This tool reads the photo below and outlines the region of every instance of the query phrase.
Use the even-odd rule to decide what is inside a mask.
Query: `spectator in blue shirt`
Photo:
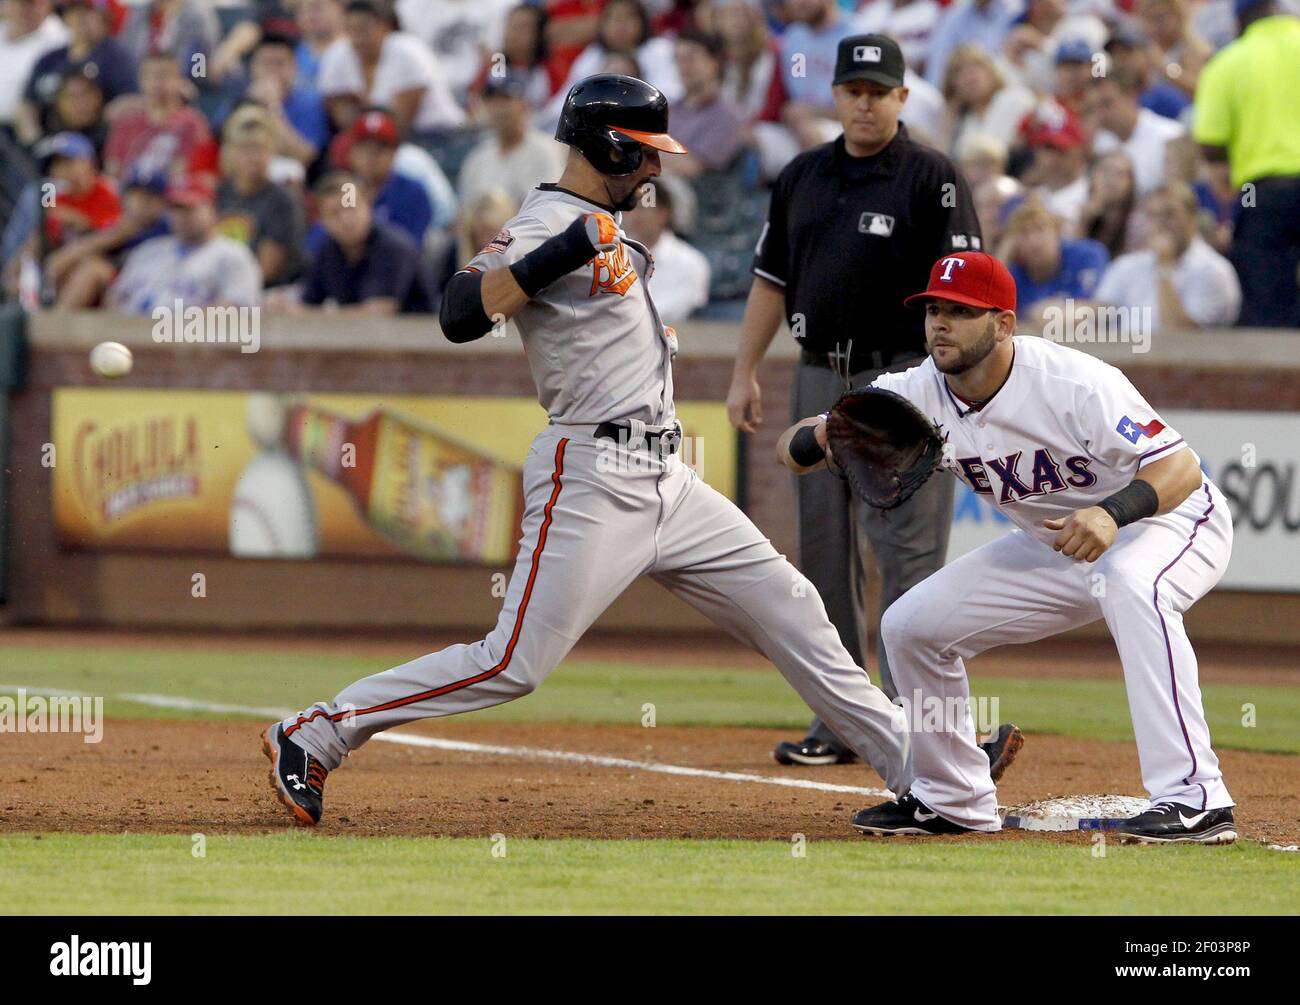
[[[831,140],[841,131],[832,98],[832,85],[840,40],[858,32],[853,23],[841,13],[836,0],[786,0],[785,9],[791,21],[781,38],[780,72],[788,100],[782,109],[782,123],[792,132],[801,149],[808,149]]]
[[[329,124],[323,97],[312,88],[299,85],[296,81],[298,73],[293,40],[283,35],[263,34],[253,50],[249,66],[249,83],[244,91],[225,103],[213,117],[215,128],[219,130],[233,110],[245,101],[255,101],[270,111],[280,126],[280,154],[294,159],[307,166],[313,163],[327,144],[329,137]]]
[[[977,42],[991,53],[1000,53],[1003,42],[1017,19],[1023,12],[1023,3],[1019,0],[960,0],[944,12],[931,35],[925,70],[925,78],[936,87],[942,87],[948,59],[955,49],[964,42]]]
[[[136,91],[137,69],[130,52],[111,36],[114,23],[124,11],[110,0],[64,0],[57,7],[69,33],[69,44],[47,53],[36,62],[23,93],[23,106],[19,113],[19,131],[25,142],[30,142],[53,129],[49,120],[61,83],[70,72],[78,71],[97,82],[107,102],[120,95]]]
[[[1082,302],[1092,298],[1109,261],[1109,254],[1101,243],[1089,239],[1062,240],[1060,219],[1036,196],[1031,195],[1011,214],[1006,227],[1001,255],[1016,282],[1017,294],[1017,312],[1033,322],[1045,307],[1067,298]]]
[[[397,125],[391,114],[385,109],[371,108],[360,113],[343,138],[345,152],[341,158],[348,167],[374,195],[373,210],[376,221],[393,225],[406,232],[418,249],[423,249],[426,236],[433,221],[433,207],[426,189],[417,181],[393,169],[399,141]],[[308,236],[308,250],[314,253],[321,246],[322,230],[319,223]]]
[[[300,0],[298,7],[298,22],[302,35],[295,50],[299,83],[306,87],[317,88],[320,61],[323,51],[343,36],[344,16],[344,6],[341,0]]]
[[[421,274],[419,250],[399,228],[377,221],[366,185],[356,176],[336,172],[323,179],[316,189],[317,202],[326,239],[310,261],[301,294],[301,303],[306,309],[331,304],[331,309],[341,314],[376,315],[430,311],[426,282]]]

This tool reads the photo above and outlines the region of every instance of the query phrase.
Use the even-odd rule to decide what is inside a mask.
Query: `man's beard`
[[[937,369],[944,374],[958,375],[968,372],[989,356],[996,346],[996,323],[991,317],[984,332],[978,340],[969,346],[958,348],[957,359],[941,365],[931,349],[931,355]]]
[[[645,182],[639,183],[631,187],[629,191],[620,198],[616,198],[607,181],[606,190],[610,203],[616,211],[629,211],[636,207],[640,192]]]

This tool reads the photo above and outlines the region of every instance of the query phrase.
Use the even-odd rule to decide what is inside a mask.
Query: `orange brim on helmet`
[[[610,127],[615,132],[658,150],[669,153],[678,154],[688,153],[687,147],[667,133],[652,133],[618,127]]]

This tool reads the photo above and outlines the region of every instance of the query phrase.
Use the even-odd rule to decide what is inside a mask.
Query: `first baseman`
[[[651,577],[769,658],[808,704],[897,792],[909,784],[909,739],[903,710],[889,701],[848,654],[817,593],[735,505],[700,479],[677,455],[681,432],[674,415],[672,368],[677,336],[659,318],[645,281],[654,266],[650,253],[618,230],[619,212],[631,207],[643,185],[660,172],[660,154],[686,151],[669,133],[667,103],[658,90],[632,77],[604,74],[577,83],[566,99],[557,138],[571,147],[561,181],[537,187],[502,231],[449,284],[441,312],[442,330],[453,342],[471,342],[510,318],[519,331],[549,424],[535,439],[523,465],[525,503],[520,550],[496,627],[481,642],[453,646],[352,684],[337,696],[269,727],[262,736],[277,796],[299,822],[311,826],[321,818],[324,777],[373,734],[404,723],[488,707],[528,694],[554,669],[598,616],[640,575]]]
[[[935,732],[913,727],[914,781],[905,796],[858,812],[853,826],[869,834],[941,834],[999,830],[1000,821],[988,759],[974,741],[965,660],[995,646],[1031,642],[1104,618],[1120,652],[1149,810],[1119,824],[1120,836],[1137,841],[1227,843],[1236,839],[1232,799],[1223,781],[1203,711],[1196,657],[1184,629],[1183,613],[1218,582],[1230,559],[1233,531],[1227,504],[1219,489],[1202,473],[1197,456],[1118,370],[1085,353],[1037,337],[1015,336],[1015,283],[1003,264],[988,254],[963,251],[936,261],[927,290],[910,298],[924,302],[929,360],[900,374],[882,374],[872,384],[905,396],[935,423],[945,440],[943,465],[1010,519],[1017,529],[945,566],[905,594],[887,610],[881,626],[899,692],[905,701],[936,699],[963,712]],[[810,418],[788,433],[787,463],[802,472],[825,462],[825,418]]]

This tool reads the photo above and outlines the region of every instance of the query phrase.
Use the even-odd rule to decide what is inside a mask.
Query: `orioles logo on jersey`
[[[589,295],[594,296],[600,293],[611,293],[623,296],[633,285],[638,278],[624,244],[620,243],[611,251],[598,253],[592,261],[593,270],[592,281]]]

